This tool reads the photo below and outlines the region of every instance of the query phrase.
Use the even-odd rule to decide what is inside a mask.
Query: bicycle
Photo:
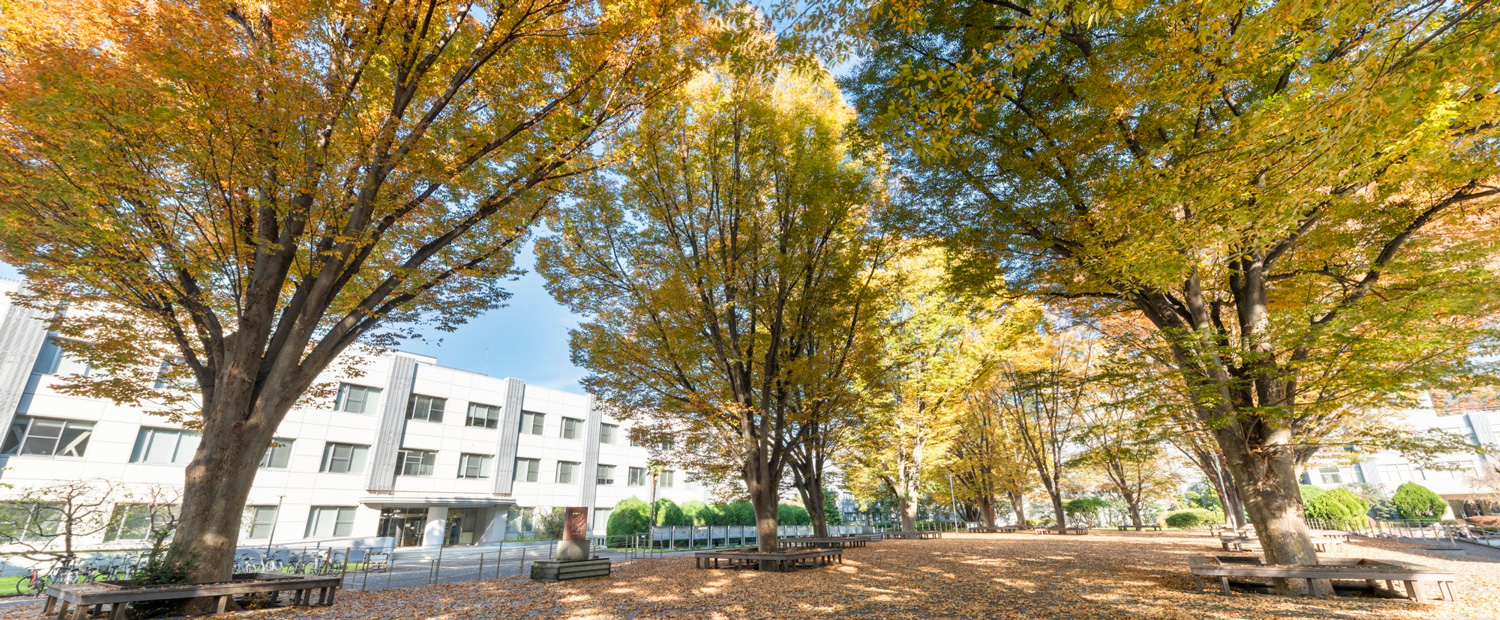
[[[47,589],[49,584],[47,576],[35,568],[31,568],[28,572],[27,576],[18,581],[15,588],[17,595],[23,595],[38,596],[44,593]]]

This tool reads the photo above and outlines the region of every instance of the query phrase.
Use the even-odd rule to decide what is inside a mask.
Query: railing
[[[1466,541],[1500,547],[1500,527],[1475,525],[1464,521],[1400,520],[1367,520],[1362,524],[1346,524],[1311,518],[1306,520],[1311,529],[1335,529],[1373,538],[1392,538],[1426,540],[1445,543],[1450,548],[1457,547],[1456,541]]]

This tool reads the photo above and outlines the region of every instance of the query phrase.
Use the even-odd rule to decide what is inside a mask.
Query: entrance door
[[[481,509],[471,508],[462,509],[450,508],[448,512],[446,533],[444,543],[446,545],[469,545],[474,544],[478,541],[481,530]]]
[[[427,508],[388,508],[382,510],[379,529],[382,536],[388,536],[394,538],[396,547],[415,547],[421,545],[427,519]]]

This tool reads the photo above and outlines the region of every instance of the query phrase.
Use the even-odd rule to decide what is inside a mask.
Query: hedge
[[[1213,523],[1217,518],[1214,513],[1203,509],[1186,509],[1168,513],[1164,521],[1167,527],[1182,529],[1194,528]]]
[[[1370,507],[1369,503],[1345,489],[1337,488],[1315,496],[1305,504],[1305,513],[1308,518],[1325,520],[1330,522],[1336,527],[1351,529],[1363,526],[1366,522],[1366,515]]]
[[[785,504],[780,504],[777,511],[778,517],[778,525],[809,525],[811,521],[810,515],[806,509],[800,506]]]
[[[647,532],[649,520],[649,506],[642,500],[633,497],[621,501],[617,504],[609,516],[606,526],[606,534],[610,537],[619,537],[632,536]]]

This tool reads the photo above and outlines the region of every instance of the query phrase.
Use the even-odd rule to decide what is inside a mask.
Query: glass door
[[[478,541],[481,518],[481,511],[475,508],[461,509],[454,508],[448,511],[446,534],[444,542],[445,545],[472,545]]]
[[[395,547],[415,547],[421,545],[427,519],[427,508],[388,508],[382,510],[379,529],[382,536],[393,537]]]

